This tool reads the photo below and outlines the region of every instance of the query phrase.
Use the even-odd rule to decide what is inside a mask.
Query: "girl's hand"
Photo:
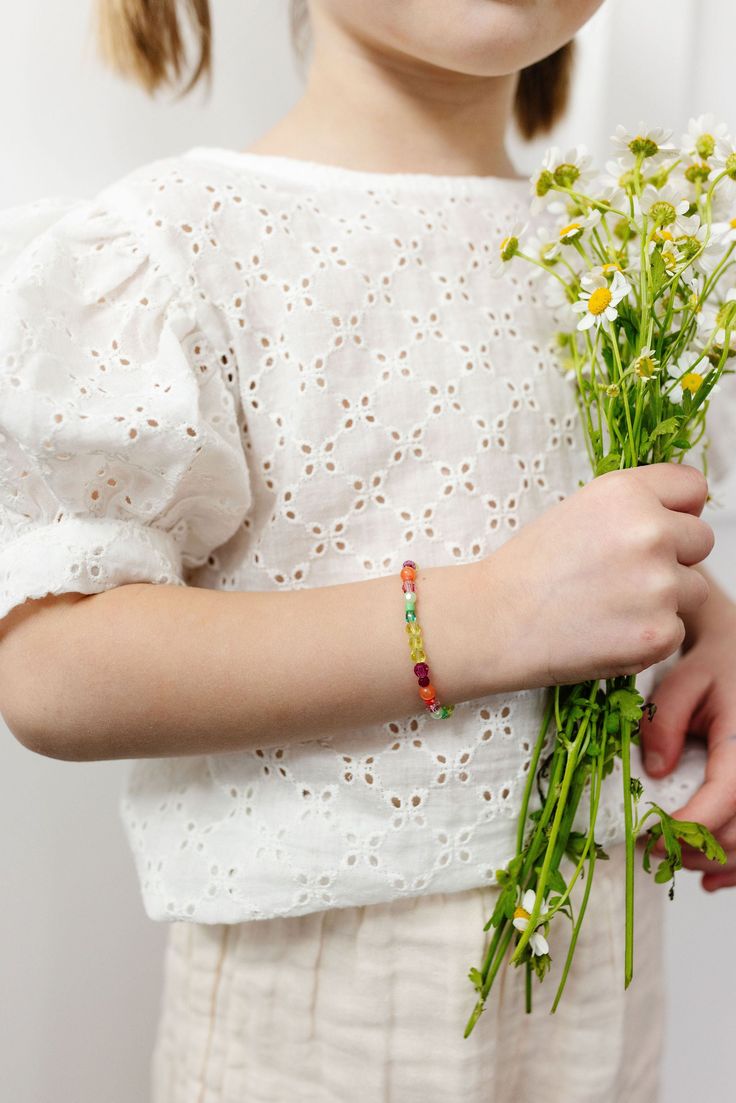
[[[676,652],[686,634],[682,617],[694,615],[708,597],[709,585],[693,567],[709,554],[715,541],[711,527],[699,518],[707,496],[707,481],[697,469],[686,465],[663,463],[603,474],[541,515],[479,564],[483,571],[484,615],[495,646],[493,665],[505,689],[528,688],[636,673]]]
[[[705,859],[701,853],[686,846],[682,848],[684,867],[704,872],[702,887],[710,891],[736,884],[736,605],[711,579],[711,596],[697,615],[689,621],[685,653],[650,695],[657,707],[653,721],[643,720],[641,727],[644,763],[649,775],[659,778],[669,773],[677,765],[688,733],[706,739],[708,752],[704,784],[676,814],[676,818],[700,822],[710,829],[727,853],[727,865]],[[664,853],[659,844],[654,851]]]

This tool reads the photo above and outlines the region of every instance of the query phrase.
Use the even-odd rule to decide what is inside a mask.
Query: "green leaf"
[[[548,883],[551,889],[562,894],[566,891],[567,885],[558,868],[549,872]]]
[[[480,993],[482,992],[483,980],[482,975],[478,969],[472,966],[469,971],[468,976],[475,989]]]
[[[666,267],[659,248],[655,248],[652,253],[650,259],[653,291],[656,298],[667,278]]]
[[[635,724],[641,719],[644,702],[642,695],[634,689],[623,688],[614,691],[608,695],[607,699],[612,711],[618,711],[623,719]]]
[[[665,883],[673,878],[675,870],[672,867],[673,864],[670,858],[666,858],[661,861],[658,867],[654,878],[657,883]]]
[[[621,456],[620,452],[612,451],[600,459],[596,465],[595,472],[595,477],[610,471],[619,469],[621,464]]]
[[[676,417],[670,417],[657,425],[650,431],[650,439],[676,432],[681,421]]]

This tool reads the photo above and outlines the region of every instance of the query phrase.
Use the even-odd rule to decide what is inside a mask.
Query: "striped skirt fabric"
[[[666,889],[643,872],[637,849],[634,980],[627,991],[623,986],[624,851],[618,846],[610,848],[610,860],[596,863],[594,884],[566,989],[556,1013],[548,1014],[566,952],[569,926],[566,920],[549,931],[552,970],[541,985],[534,978],[532,1014],[524,1011],[524,968],[502,967],[482,1015],[468,1039],[462,1033],[476,1000],[467,969],[480,966],[489,936],[483,929],[499,890],[491,887],[232,925],[176,922],[169,925],[159,1023],[151,1063],[151,1103],[515,1103],[657,1103],[663,1031],[662,912]],[[580,881],[573,892],[574,904],[583,893]]]

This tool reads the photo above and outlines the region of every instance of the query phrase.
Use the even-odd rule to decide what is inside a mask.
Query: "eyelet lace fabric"
[[[465,564],[489,555],[528,522],[590,478],[572,385],[557,360],[552,318],[539,283],[522,264],[498,280],[490,276],[499,237],[527,210],[527,183],[503,178],[374,173],[210,147],[197,147],[138,167],[91,198],[50,198],[0,212],[0,617],[29,597],[74,591],[89,594],[134,581],[260,592],[329,585],[395,574],[408,556],[426,565]],[[536,689],[461,702],[447,721],[435,722],[421,710],[337,736],[299,740],[232,753],[132,760],[120,797],[120,814],[134,859],[146,912],[152,920],[232,923],[489,885],[514,849],[516,819],[545,696]],[[663,781],[648,780],[633,751],[645,796],[673,811],[703,780],[703,748],[691,746],[676,771]],[[624,837],[619,770],[603,784],[599,841],[611,845]],[[730,422],[713,443],[711,464],[724,470]]]

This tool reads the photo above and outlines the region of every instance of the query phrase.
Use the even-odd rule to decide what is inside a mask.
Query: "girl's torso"
[[[144,220],[155,251],[176,278],[198,292],[203,315],[227,353],[221,365],[238,403],[254,502],[245,525],[187,577],[191,585],[216,589],[272,591],[358,581],[396,572],[408,556],[425,566],[468,563],[488,555],[527,523],[591,477],[570,376],[564,374],[541,284],[521,262],[494,278],[499,241],[527,211],[528,183],[514,179],[374,173],[215,148],[199,147],[143,166],[109,189]],[[438,723],[421,710],[342,735],[303,740],[292,730],[283,744],[234,753],[134,761],[121,800],[121,813],[135,857],[147,913],[154,919],[229,923],[489,885],[514,849],[516,820],[545,694],[535,689],[457,703],[452,717]],[[617,771],[606,782],[599,841],[614,843],[624,837]],[[687,757],[678,775],[650,785],[657,801],[675,808],[698,771]]]

